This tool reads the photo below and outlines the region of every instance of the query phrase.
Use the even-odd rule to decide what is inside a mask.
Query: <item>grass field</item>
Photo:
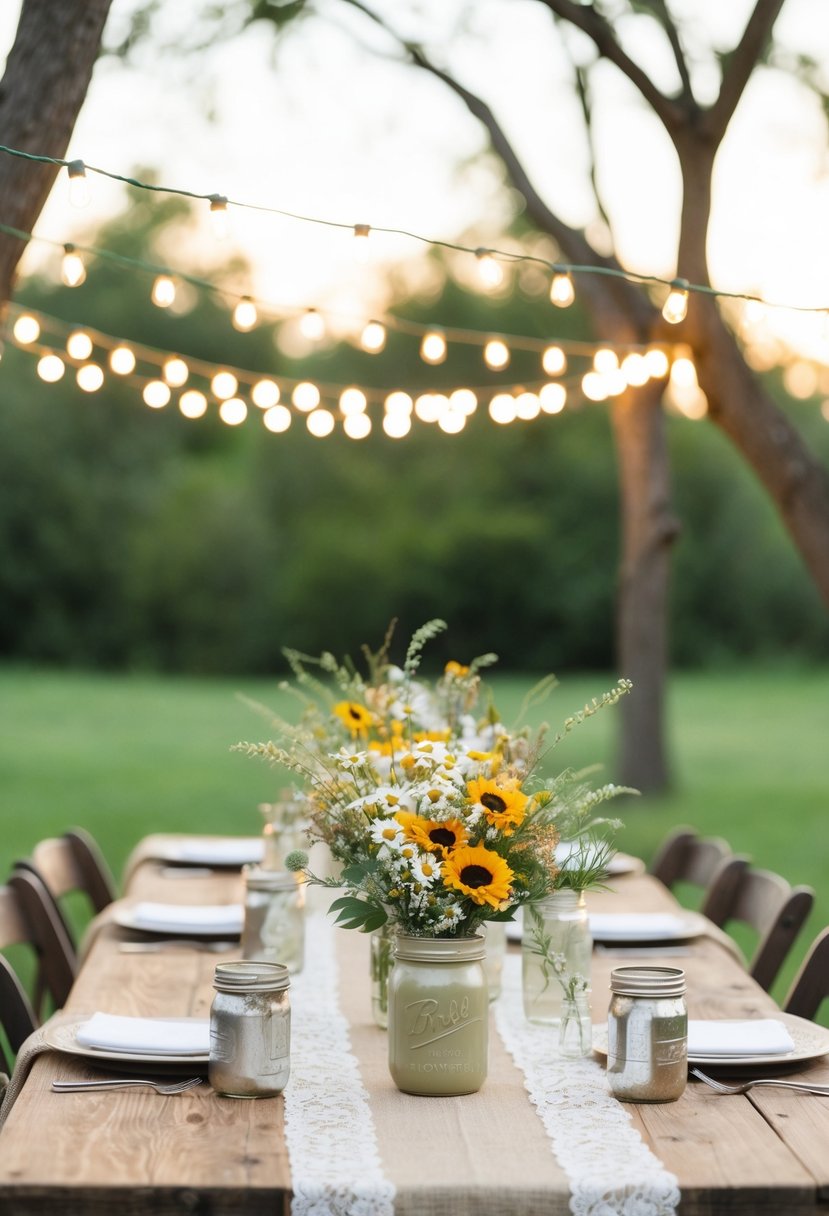
[[[259,832],[258,802],[270,800],[287,781],[283,774],[229,750],[234,741],[268,737],[267,724],[237,697],[239,692],[289,713],[275,682],[41,672],[0,668],[0,876],[41,837],[81,824],[97,838],[117,876],[133,844],[151,831]],[[616,804],[625,824],[619,846],[648,859],[664,834],[675,824],[692,824],[701,831],[725,836],[736,851],[751,854],[755,865],[773,869],[793,883],[809,883],[816,891],[816,908],[774,993],[780,998],[808,942],[829,918],[829,670],[771,671],[748,669],[721,674],[679,674],[673,679],[669,714],[676,787],[671,795]],[[585,723],[552,754],[556,769],[604,762],[604,780],[613,776],[614,710]],[[612,682],[599,676],[564,678],[540,714],[554,725]],[[501,676],[491,682],[505,721],[515,713],[530,682]]]

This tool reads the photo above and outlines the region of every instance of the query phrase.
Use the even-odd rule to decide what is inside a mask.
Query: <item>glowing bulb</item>
[[[507,392],[494,395],[489,404],[488,411],[491,419],[497,423],[505,425],[515,420],[516,416],[516,408],[514,399]]]
[[[420,350],[421,357],[424,362],[434,365],[442,363],[447,357],[447,347],[444,335],[438,331],[429,331],[422,339]]]
[[[254,301],[248,296],[243,296],[237,303],[233,311],[232,324],[239,332],[248,332],[256,326],[258,319],[258,314]]]
[[[300,331],[307,339],[315,341],[319,340],[325,335],[325,322],[323,316],[315,309],[308,309],[303,315],[299,323]]]
[[[369,353],[378,353],[384,349],[386,342],[386,330],[384,325],[376,321],[370,321],[364,328],[361,335],[360,342],[362,349]]]
[[[452,409],[448,409],[442,413],[438,420],[438,424],[441,430],[448,434],[458,434],[463,430],[466,424],[466,416],[462,413]]]
[[[671,384],[681,389],[687,389],[697,386],[697,375],[695,366],[691,358],[681,357],[674,360],[671,366],[670,376]]]
[[[441,413],[441,403],[438,395],[434,394],[425,393],[416,398],[414,405],[414,411],[417,417],[422,421],[426,423],[433,423],[437,421]]]
[[[45,356],[40,359],[37,365],[37,375],[45,382],[50,383],[54,383],[60,380],[64,374],[65,370],[65,366],[62,360],[56,355],[51,354]]]
[[[608,396],[617,396],[622,394],[629,385],[624,374],[618,367],[605,373],[600,373],[604,378],[606,392]]]
[[[281,433],[285,431],[289,428],[292,419],[290,410],[283,405],[278,405],[269,408],[263,416],[263,422],[266,428],[273,433]]]
[[[342,414],[346,416],[362,414],[365,410],[367,405],[367,399],[364,393],[360,390],[356,388],[345,388],[341,394],[339,400],[339,407]]]
[[[478,271],[482,284],[488,288],[495,288],[501,285],[504,277],[502,268],[490,251],[480,247],[475,252],[478,265]]]
[[[621,364],[621,370],[628,384],[632,386],[642,386],[649,380],[650,374],[645,356],[639,353],[633,352],[624,357]]]
[[[73,245],[67,243],[64,247],[64,254],[61,267],[61,277],[64,284],[70,287],[80,286],[86,279],[86,269],[82,259],[75,250]]]
[[[411,431],[411,421],[409,415],[401,411],[393,411],[384,415],[383,424],[383,429],[387,436],[394,439],[403,438]]]
[[[210,198],[209,212],[215,239],[224,240],[229,232],[228,198],[214,193]]]
[[[219,410],[219,415],[222,422],[229,426],[237,426],[244,422],[247,417],[248,412],[246,403],[240,397],[232,397],[222,401]]]
[[[320,403],[320,392],[316,385],[310,382],[300,382],[295,387],[292,394],[292,401],[296,408],[304,412],[309,412],[314,410]]]
[[[166,308],[173,304],[176,296],[176,288],[175,283],[171,277],[166,275],[158,275],[154,281],[151,293],[151,300],[157,307]]]
[[[619,362],[618,357],[612,349],[602,348],[595,352],[593,362],[593,367],[596,372],[601,373],[610,373],[616,371],[619,367]]]
[[[83,391],[91,393],[100,389],[104,382],[104,373],[101,367],[92,363],[88,363],[79,368],[76,374],[76,381],[78,385]]]
[[[189,376],[189,369],[186,363],[179,356],[170,356],[164,362],[162,369],[163,377],[167,384],[173,387],[180,387],[185,384]]]
[[[518,394],[515,400],[515,409],[516,417],[522,420],[527,421],[537,418],[540,412],[541,407],[539,398],[536,394],[529,392],[523,392]]]
[[[122,375],[127,375],[134,371],[136,364],[136,360],[134,352],[127,345],[121,345],[114,348],[109,355],[109,364],[111,369],[115,374]]]
[[[67,352],[71,358],[82,361],[89,358],[93,349],[93,343],[89,334],[81,330],[72,333],[67,340],[66,346]]]
[[[207,400],[204,394],[197,390],[188,390],[181,395],[178,404],[181,414],[188,419],[196,419],[204,416],[207,410]]]
[[[548,414],[556,414],[561,412],[566,405],[567,391],[561,383],[552,383],[543,386],[539,392],[539,400],[542,411]]]
[[[582,379],[581,385],[583,394],[588,400],[595,401],[601,401],[606,400],[609,394],[606,383],[606,377],[594,371],[585,374]]]
[[[654,348],[646,352],[644,358],[650,377],[658,379],[664,377],[669,371],[670,363],[667,355],[665,351],[659,348]]]
[[[165,407],[169,402],[171,398],[171,392],[169,386],[162,380],[151,380],[145,386],[142,393],[143,399],[146,405],[153,409],[160,409]]]
[[[251,398],[254,404],[259,408],[267,410],[273,407],[279,402],[280,396],[280,390],[278,385],[273,381],[269,379],[262,379],[253,386],[251,393]]]
[[[506,344],[500,339],[490,339],[486,344],[483,351],[484,360],[488,367],[493,370],[499,370],[507,367],[510,361],[510,352]]]
[[[471,416],[475,411],[478,403],[476,395],[471,389],[461,388],[452,392],[449,397],[449,402],[451,408],[467,417]]]
[[[553,277],[550,290],[550,299],[553,304],[562,308],[571,306],[575,299],[575,292],[573,282],[569,272],[561,271],[555,271]]]
[[[335,424],[335,420],[333,414],[326,409],[314,409],[308,416],[306,422],[307,428],[311,435],[318,438],[325,437],[333,431]]]
[[[678,279],[672,283],[671,289],[663,307],[662,314],[664,319],[671,324],[678,324],[686,318],[688,306],[688,293],[686,280]]]
[[[413,408],[413,400],[407,393],[399,390],[390,393],[386,398],[384,404],[385,411],[390,414],[405,416],[411,415]]]
[[[354,237],[354,248],[357,258],[362,262],[368,261],[369,247],[370,225],[361,223],[354,225],[353,231]]]
[[[22,345],[27,345],[37,341],[41,332],[40,325],[37,319],[33,316],[29,314],[23,314],[16,319],[14,324],[13,333],[15,340]]]
[[[543,369],[547,375],[554,376],[562,373],[566,370],[567,362],[564,352],[560,347],[554,345],[546,348],[543,353],[542,358],[542,365]]]
[[[368,436],[372,428],[371,419],[367,414],[363,413],[349,415],[345,419],[343,425],[344,432],[350,438],[356,440],[360,440]]]
[[[211,390],[214,396],[219,400],[226,400],[232,398],[236,393],[238,389],[238,380],[234,374],[226,370],[219,370],[213,376],[211,382]]]
[[[85,207],[89,203],[90,197],[89,183],[86,174],[85,166],[83,160],[74,160],[67,165],[67,171],[69,182],[69,200],[71,205],[77,208]]]

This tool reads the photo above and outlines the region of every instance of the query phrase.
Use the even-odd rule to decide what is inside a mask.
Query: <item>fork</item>
[[[711,1077],[696,1068],[692,1067],[689,1071],[691,1075],[699,1079],[719,1093],[731,1095],[745,1094],[756,1086],[767,1086],[820,1095],[829,1096],[829,1085],[824,1086],[802,1082],[791,1082],[774,1078],[750,1080],[737,1085],[726,1084]]]
[[[170,938],[157,941],[131,941],[119,943],[118,948],[119,953],[153,953],[162,952],[169,949],[188,949],[202,952],[219,953],[231,950],[239,946],[238,941],[227,941],[223,940],[211,941],[192,939],[176,939]]]
[[[196,1077],[169,1084],[161,1084],[147,1079],[119,1078],[115,1079],[84,1081],[68,1081],[52,1080],[52,1090],[56,1092],[76,1092],[102,1090],[110,1090],[135,1087],[150,1087],[160,1094],[167,1095],[179,1094],[202,1084],[202,1077]]]

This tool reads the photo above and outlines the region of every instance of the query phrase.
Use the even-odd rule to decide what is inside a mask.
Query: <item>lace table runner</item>
[[[292,1014],[291,1079],[285,1093],[285,1134],[293,1182],[292,1216],[393,1216],[395,1189],[383,1173],[368,1095],[350,1041],[348,1024],[339,1007],[339,979],[333,940],[334,930],[323,915],[309,915],[306,924],[306,954],[310,964],[291,983]]]
[[[594,1059],[564,1060],[555,1054],[557,1032],[549,1027],[531,1024],[524,1018],[521,987],[521,957],[513,954],[505,958],[502,994],[496,1003],[495,1016],[498,1033],[525,1079],[525,1087],[547,1133],[554,1156],[567,1175],[571,1190],[570,1209],[574,1216],[673,1216],[681,1196],[676,1177],[667,1171],[635,1130],[623,1105],[609,1094],[604,1069]]]

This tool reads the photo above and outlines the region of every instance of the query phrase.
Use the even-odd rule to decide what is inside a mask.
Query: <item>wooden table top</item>
[[[282,1098],[243,1101],[217,1097],[207,1085],[170,1099],[145,1090],[54,1095],[51,1079],[104,1075],[84,1058],[50,1052],[38,1058],[0,1136],[0,1211],[6,1216],[29,1216],[58,1210],[64,1216],[165,1216],[185,1212],[266,1216],[290,1212],[291,1174],[284,1134]],[[395,1213],[419,1216],[418,1188],[428,1185],[430,1136],[456,1136],[456,1187],[428,1210],[454,1216],[530,1216],[569,1212],[569,1187],[523,1088],[523,1077],[500,1045],[491,1057],[489,1078],[480,1094],[458,1099],[421,1099],[399,1094],[385,1077],[385,1039],[370,1018],[367,938],[338,930],[336,937],[341,976],[341,1004],[349,1022],[352,1046],[365,1076],[381,1149],[389,1151],[396,1188]],[[813,1213],[829,1201],[829,1100],[769,1089],[727,1099],[694,1082],[677,1103],[625,1107],[648,1147],[680,1183],[682,1216],[735,1212]],[[94,938],[66,1010],[160,1016],[209,1015],[215,954],[179,948],[148,954],[120,953],[118,944],[135,934],[105,923]],[[692,941],[677,963],[687,971],[689,1016],[739,1018],[774,1014],[775,1004],[751,979],[715,933]],[[129,896],[183,903],[234,903],[241,891],[239,875],[228,873],[172,877],[170,869],[145,861],[131,876]],[[530,1173],[538,1166],[537,1188],[511,1192],[499,1185],[492,1162],[498,1144],[477,1130],[499,1122],[499,1105],[506,1094],[522,1104],[522,1129],[515,1132]],[[647,875],[615,878],[613,890],[588,897],[593,911],[673,910],[673,896]],[[610,969],[621,964],[616,954],[595,951],[593,969],[594,1022],[604,1022]],[[829,1055],[808,1066],[808,1079],[829,1084]],[[466,1144],[465,1115],[476,1120],[476,1143]]]

